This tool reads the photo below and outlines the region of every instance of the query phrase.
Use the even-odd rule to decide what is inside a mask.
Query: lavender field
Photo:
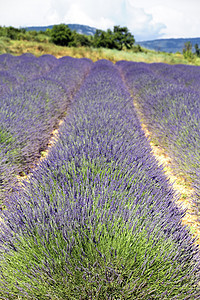
[[[160,145],[164,147],[166,151],[173,160],[174,170],[177,174],[183,174],[187,181],[191,183],[195,191],[194,200],[196,204],[200,218],[200,68],[195,66],[176,65],[172,66],[160,63],[149,64],[139,63],[131,63],[122,61],[117,64],[123,75],[129,89],[141,111],[149,130],[153,133],[154,138]]]
[[[200,299],[200,264],[199,248],[195,243],[188,227],[182,225],[181,221],[185,213],[177,205],[178,196],[152,153],[150,145],[143,131],[133,101],[133,97],[137,98],[146,121],[155,136],[173,157],[175,170],[182,173],[193,182],[196,192],[195,197],[196,205],[200,206],[199,179],[199,93],[198,78],[200,71],[199,67],[177,66],[170,66],[163,64],[146,64],[121,61],[115,64],[105,60],[100,60],[94,63],[88,59],[78,59],[67,57],[58,59],[49,55],[38,57],[29,54],[16,57],[5,55],[0,55],[0,162],[0,199],[1,203],[0,246],[0,299],[89,299],[194,299]],[[57,128],[61,118],[63,122],[59,129],[54,145],[49,148],[48,155],[40,161],[43,151],[47,150],[52,131]],[[28,179],[23,179],[22,175],[28,175]]]

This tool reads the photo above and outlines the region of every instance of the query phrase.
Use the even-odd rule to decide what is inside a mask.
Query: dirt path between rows
[[[42,161],[46,158],[50,150],[55,144],[57,140],[57,135],[62,124],[63,124],[64,120],[65,119],[61,119],[56,127],[51,133],[51,137],[48,143],[45,151],[43,151],[41,156],[40,157],[34,164],[33,170],[37,169]],[[32,174],[32,171],[31,171],[26,175],[17,175],[18,183],[20,185],[22,184],[23,180],[29,180],[29,178]]]
[[[170,157],[167,155],[165,150],[159,145],[155,145],[152,141],[152,133],[148,129],[143,116],[136,101],[134,99],[134,106],[138,115],[143,130],[150,143],[151,149],[152,149],[152,153],[157,160],[159,164],[163,166],[164,171],[170,183],[173,183],[173,187],[176,193],[180,195],[179,201],[177,201],[177,205],[187,209],[185,216],[182,219],[182,223],[190,227],[190,231],[192,235],[196,238],[196,244],[200,245],[200,223],[197,216],[192,198],[194,191],[190,184],[186,181],[184,177],[175,175],[172,167],[173,163]]]

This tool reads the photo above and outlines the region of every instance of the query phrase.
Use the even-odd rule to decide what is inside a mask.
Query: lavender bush
[[[9,94],[11,91],[17,87],[18,87],[18,83],[16,79],[10,72],[6,71],[0,71],[0,97],[4,96],[5,94]]]
[[[157,162],[151,154],[151,150],[142,130],[132,103],[132,99],[125,86],[116,67],[107,61],[99,61],[94,64],[90,73],[76,95],[59,133],[57,142],[51,150],[47,158],[41,163],[21,189],[10,196],[8,209],[2,212],[3,221],[1,225],[0,239],[1,267],[0,296],[7,299],[61,299],[198,299],[200,295],[198,284],[199,278],[199,257],[198,250],[188,231],[180,222],[184,212],[177,208],[173,200],[177,198]]]
[[[0,148],[0,197],[3,202],[6,193],[12,191],[13,187],[17,180],[15,175],[23,174],[29,172],[35,162],[40,157],[42,152],[46,149],[53,130],[57,127],[59,121],[65,114],[72,100],[73,95],[79,87],[81,80],[83,81],[91,65],[91,61],[86,61],[81,59],[65,60],[64,64],[56,61],[50,56],[40,57],[38,59],[31,55],[24,55],[21,57],[16,57],[17,63],[15,65],[12,58],[12,66],[10,71],[0,71],[0,84],[0,93],[2,90],[0,113],[0,139],[1,143]],[[62,72],[73,78],[73,83],[70,87],[70,82],[63,84],[62,78],[52,79],[56,65],[60,65]],[[6,61],[9,66],[9,56]],[[44,72],[45,76],[41,76]],[[38,65],[40,71],[38,72]],[[23,73],[23,79],[21,78]]]
[[[66,56],[61,58],[57,61],[59,61],[58,65],[54,68],[48,73],[48,77],[52,79],[61,82],[73,95],[76,91],[78,86],[79,87],[80,87],[84,80],[85,76],[90,70],[92,62],[90,59],[82,58],[83,59],[78,59],[71,57]]]
[[[142,64],[123,62],[119,62],[118,65],[130,90],[134,95],[140,109],[149,128],[152,132],[155,140],[159,142],[167,151],[172,158],[175,166],[175,171],[179,174],[183,174],[193,185],[196,191],[195,200],[199,208],[200,206],[200,167],[199,169],[200,161],[200,89],[197,83],[200,73],[200,67],[182,66],[168,66],[164,64],[152,64],[148,65]],[[141,67],[144,71],[141,74]],[[145,75],[145,66],[147,71]]]

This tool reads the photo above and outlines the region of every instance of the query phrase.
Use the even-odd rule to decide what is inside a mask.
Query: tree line
[[[200,49],[198,45],[199,44],[196,44],[194,45],[195,51],[194,53],[192,50],[193,47],[191,42],[189,41],[185,43],[184,46],[183,50],[183,54],[186,59],[190,59],[194,58],[194,56],[200,57]]]
[[[70,29],[68,25],[62,24],[54,25],[52,29],[48,29],[45,31],[28,31],[23,28],[18,29],[11,26],[9,27],[5,27],[0,26],[0,38],[5,38],[15,40],[28,40],[40,42],[51,42],[57,45],[64,46],[78,47],[82,46],[98,48],[102,47],[105,48],[121,50],[124,49],[131,49],[135,42],[134,36],[130,32],[127,27],[114,26],[113,30],[109,29],[105,31],[97,29],[93,36],[89,36],[82,34],[80,34],[75,31]]]

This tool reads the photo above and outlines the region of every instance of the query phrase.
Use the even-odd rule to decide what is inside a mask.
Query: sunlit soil
[[[41,155],[38,161],[34,163],[34,167],[32,168],[36,169],[39,164],[46,158],[49,152],[52,147],[56,142],[57,140],[57,135],[59,131],[59,129],[63,122],[65,122],[62,120],[64,119],[60,120],[58,124],[56,129],[54,129],[51,133],[51,137],[47,146],[46,150],[41,152]],[[21,184],[23,180],[24,180],[28,181],[30,176],[31,176],[31,171],[29,174],[23,175],[17,175],[18,183]]]
[[[47,149],[40,154],[42,154],[40,158],[38,163],[39,163],[46,158],[49,152],[49,151],[54,144],[56,143],[57,139],[57,135],[59,131],[60,126],[61,126],[64,121],[62,120],[60,120],[58,124],[58,128],[52,131],[51,136],[51,138],[47,146]]]
[[[153,155],[157,159],[158,163],[164,167],[163,169],[166,175],[169,180],[169,182],[173,184],[173,188],[179,196],[179,201],[177,201],[178,206],[180,206],[184,209],[187,209],[185,216],[181,219],[183,224],[189,226],[191,234],[196,238],[196,243],[200,246],[200,224],[198,220],[197,214],[195,212],[195,206],[193,200],[192,202],[192,197],[194,193],[194,189],[192,188],[191,183],[186,180],[182,175],[175,175],[173,169],[173,163],[171,158],[167,155],[165,150],[159,145],[155,144],[152,140],[152,133],[148,130],[143,117],[136,102],[134,102],[134,105],[141,121],[141,125],[145,135],[149,140]]]

